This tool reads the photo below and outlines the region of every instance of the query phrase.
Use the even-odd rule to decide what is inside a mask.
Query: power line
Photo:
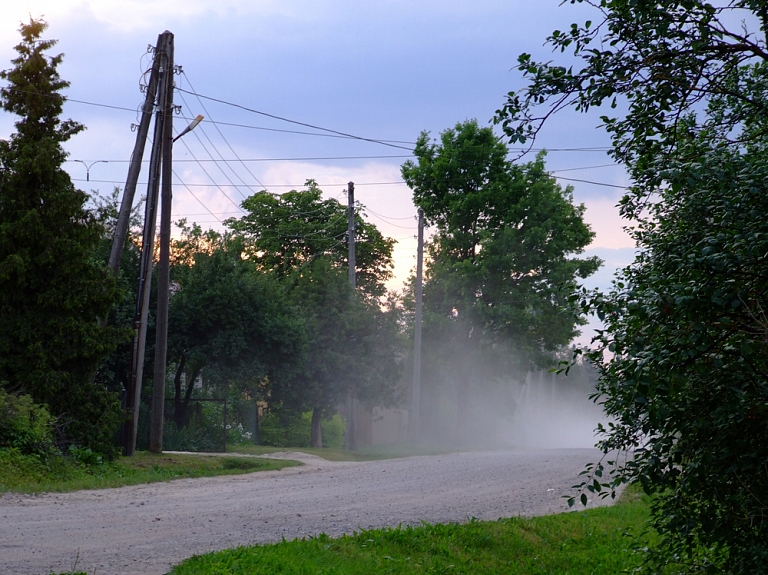
[[[412,149],[401,146],[397,146],[393,144],[403,144],[414,146],[415,142],[403,140],[396,140],[367,138],[292,120],[256,110],[237,104],[188,91],[180,88],[175,89],[198,97],[225,104],[268,117],[328,132],[327,134],[287,130],[242,124],[213,121],[207,122],[212,124],[225,125],[244,128],[314,136],[346,138],[372,142],[408,150]],[[33,94],[39,97],[58,98],[63,101],[135,113],[137,109],[72,98],[58,94],[42,94],[23,90],[9,85],[6,89]],[[523,151],[536,152],[544,151],[549,152],[607,152],[613,148],[606,146],[593,146],[591,147],[547,148],[509,148],[509,152],[519,152]],[[181,117],[187,120],[193,119],[182,115]],[[243,161],[268,161],[259,159]]]
[[[240,195],[244,199],[246,199],[246,195],[242,193],[229,176],[220,165],[219,161],[216,160],[211,153],[207,148],[197,132],[198,131],[194,131],[193,134],[202,147],[205,152],[209,155],[210,159],[214,161],[214,164],[228,181],[230,185],[235,187],[235,189]],[[211,144],[215,151],[218,153],[218,151],[215,146],[210,140],[204,130],[201,127],[200,131],[202,131]],[[206,173],[212,181],[214,181],[207,172]],[[186,149],[189,150],[191,149],[185,144]],[[242,183],[247,186],[247,185],[241,178]],[[202,164],[199,165],[202,167]]]
[[[189,184],[196,187],[200,187],[204,186],[209,187],[215,187],[234,205],[239,208],[240,206],[226,194],[219,184],[216,184],[212,177],[208,173],[200,163],[200,167],[209,179],[214,183],[209,185],[201,184]],[[191,155],[195,158],[194,154],[184,140],[185,139],[180,139],[182,143]],[[238,188],[235,184],[233,187]]]
[[[364,159],[410,158],[414,156],[412,155],[373,155],[351,156],[336,156],[314,157],[289,157],[267,158],[244,158],[246,159],[237,158],[237,161],[244,162],[301,161],[353,160]],[[178,159],[174,158],[174,163],[187,162],[211,162],[220,160],[202,159],[198,160]],[[112,163],[129,163],[131,160],[118,159],[120,160],[98,160]],[[223,159],[219,161],[232,162],[236,160]],[[72,162],[76,160],[65,160],[65,162]],[[216,123],[214,122],[209,122],[206,118],[206,123]],[[145,164],[149,160],[143,160]]]
[[[181,179],[174,169],[173,174],[176,178],[186,189],[192,196],[193,198],[197,200],[206,211],[220,223],[223,223],[221,219],[220,219],[212,212],[208,208],[187,185]]]
[[[587,180],[581,179],[568,178],[559,176],[554,176],[558,179],[575,182],[586,183],[594,185],[609,187],[628,190],[630,188],[626,186],[617,185]]]
[[[240,158],[235,150],[215,123],[214,126],[221,137],[241,164],[256,182],[263,188],[265,187],[261,182],[250,170]],[[205,106],[201,99],[197,97],[198,101],[209,118],[209,120],[212,120],[210,113]],[[182,74],[189,84],[193,91],[195,90],[186,74],[182,69]],[[243,179],[229,166],[233,173],[235,173],[240,180],[245,183]],[[214,146],[214,148],[223,160],[223,157]],[[183,100],[186,104],[182,93],[181,95]],[[206,132],[203,133],[208,137]],[[211,142],[211,143],[213,147],[213,142]]]
[[[187,91],[177,87],[175,90],[192,94],[198,97],[213,101],[260,115],[281,121],[310,128],[334,134],[344,137],[374,143],[391,147],[410,150],[409,148],[386,141],[363,137],[347,133],[332,129],[290,119],[261,111],[228,101]]]

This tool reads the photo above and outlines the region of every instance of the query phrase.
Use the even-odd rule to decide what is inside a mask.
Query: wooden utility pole
[[[168,58],[173,45],[173,35],[167,31],[160,35],[155,52],[155,62],[158,66],[158,101],[150,162],[140,265],[134,326],[136,333],[134,339],[130,387],[127,394],[127,410],[129,415],[124,436],[124,454],[129,456],[135,453],[144,362],[154,248],[155,227],[160,178],[160,167],[165,130],[164,125],[166,114],[165,106],[168,96],[168,88],[172,86],[172,79],[169,83],[168,76],[173,76],[173,70],[169,63]]]
[[[354,183],[349,181],[347,190],[348,202],[348,267],[349,281],[352,288],[356,288],[356,270],[355,247],[355,211],[354,188]]]
[[[149,81],[146,91],[145,101],[141,110],[141,119],[137,131],[136,141],[132,154],[118,218],[114,233],[108,265],[114,276],[117,277],[129,226],[131,212],[145,147],[157,91],[159,70],[161,59],[157,57],[157,50],[165,43],[164,34],[170,34],[167,32],[158,36],[157,46]]]
[[[355,214],[354,183],[349,181],[347,190],[348,204],[348,271],[350,284],[354,290],[356,286],[355,232]],[[351,386],[347,393],[347,405],[349,414],[348,427],[345,439],[346,447],[349,451],[357,449],[357,402],[355,392]]]
[[[414,346],[413,384],[411,400],[410,431],[412,441],[418,441],[420,437],[420,407],[421,385],[421,354],[422,332],[422,285],[423,263],[423,246],[424,214],[423,209],[418,208],[417,260],[415,294]]]
[[[162,149],[162,172],[161,217],[159,240],[158,285],[156,327],[156,338],[154,362],[152,405],[151,409],[149,450],[154,453],[162,453],[167,346],[168,317],[170,290],[169,271],[171,224],[172,192],[173,105],[174,51],[174,39],[171,33],[167,46],[165,85],[165,98],[162,105],[163,120]]]

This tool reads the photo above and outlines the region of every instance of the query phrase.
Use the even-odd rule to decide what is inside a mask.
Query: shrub
[[[30,395],[14,395],[0,388],[0,448],[15,448],[20,454],[47,456],[55,452],[53,437],[54,418],[43,405],[35,404]]]
[[[166,422],[164,426],[163,435],[163,450],[172,451],[214,452],[223,450],[223,438],[211,434],[209,429],[197,426],[193,420],[187,427],[178,428],[174,422]],[[219,429],[218,436],[222,435]]]
[[[291,414],[280,412],[269,412],[262,418],[260,429],[260,443],[267,446],[308,448],[311,444],[311,426],[312,412],[307,412],[300,414]],[[343,418],[337,414],[321,422],[324,447],[333,448],[342,448],[345,426]]]

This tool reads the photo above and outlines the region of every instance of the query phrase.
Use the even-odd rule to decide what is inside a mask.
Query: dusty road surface
[[[599,452],[591,449],[561,449],[496,452],[477,452],[365,462],[329,462],[316,457],[294,453],[283,457],[302,460],[305,466],[237,476],[194,479],[94,491],[28,496],[10,494],[0,497],[0,574],[42,575],[71,570],[74,564],[91,575],[164,574],[171,566],[192,555],[254,543],[309,536],[323,532],[334,535],[365,528],[432,522],[466,521],[470,516],[481,519],[548,514],[567,510],[562,495],[568,493],[586,463],[599,459]]]

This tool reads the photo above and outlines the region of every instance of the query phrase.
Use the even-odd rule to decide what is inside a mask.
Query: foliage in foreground
[[[676,573],[768,573],[768,366],[768,194],[766,190],[768,137],[768,53],[765,49],[768,18],[765,1],[728,0],[714,4],[698,0],[664,0],[656,1],[604,0],[595,4],[600,21],[553,33],[548,42],[558,51],[573,51],[583,66],[569,68],[520,56],[519,69],[531,80],[525,90],[511,95],[497,117],[512,141],[522,143],[534,136],[551,111],[570,106],[582,111],[606,103],[623,112],[601,120],[613,139],[612,156],[625,165],[634,183],[621,202],[621,212],[635,227],[633,235],[640,249],[634,263],[622,272],[610,293],[586,295],[584,302],[606,322],[589,357],[600,370],[599,397],[614,422],[605,432],[601,448],[632,451],[635,456],[621,465],[613,482],[599,479],[600,466],[585,488],[598,491],[622,481],[640,482],[648,492],[659,493],[652,507],[652,525],[661,535],[661,543],[647,555],[646,572],[656,573],[668,566]]]
[[[84,489],[99,489],[178,479],[228,475],[280,469],[298,464],[293,461],[238,457],[167,454],[152,454],[142,451],[129,458],[121,458],[112,462],[103,462],[99,456],[88,450],[74,451],[66,456],[58,455],[44,459],[35,455],[24,455],[16,449],[0,449],[0,493],[10,491],[25,493],[56,492],[66,492]]]
[[[633,537],[639,534],[648,515],[648,503],[645,499],[587,511],[532,518],[514,518],[495,521],[471,521],[465,524],[427,525],[370,530],[333,539],[324,534],[312,539],[285,541],[270,545],[247,547],[192,557],[172,570],[173,575],[225,575],[271,573],[293,574],[320,573],[343,575],[442,573],[461,574],[508,574],[513,575],[553,573],[575,575],[612,575],[636,567],[640,558],[633,553]]]

